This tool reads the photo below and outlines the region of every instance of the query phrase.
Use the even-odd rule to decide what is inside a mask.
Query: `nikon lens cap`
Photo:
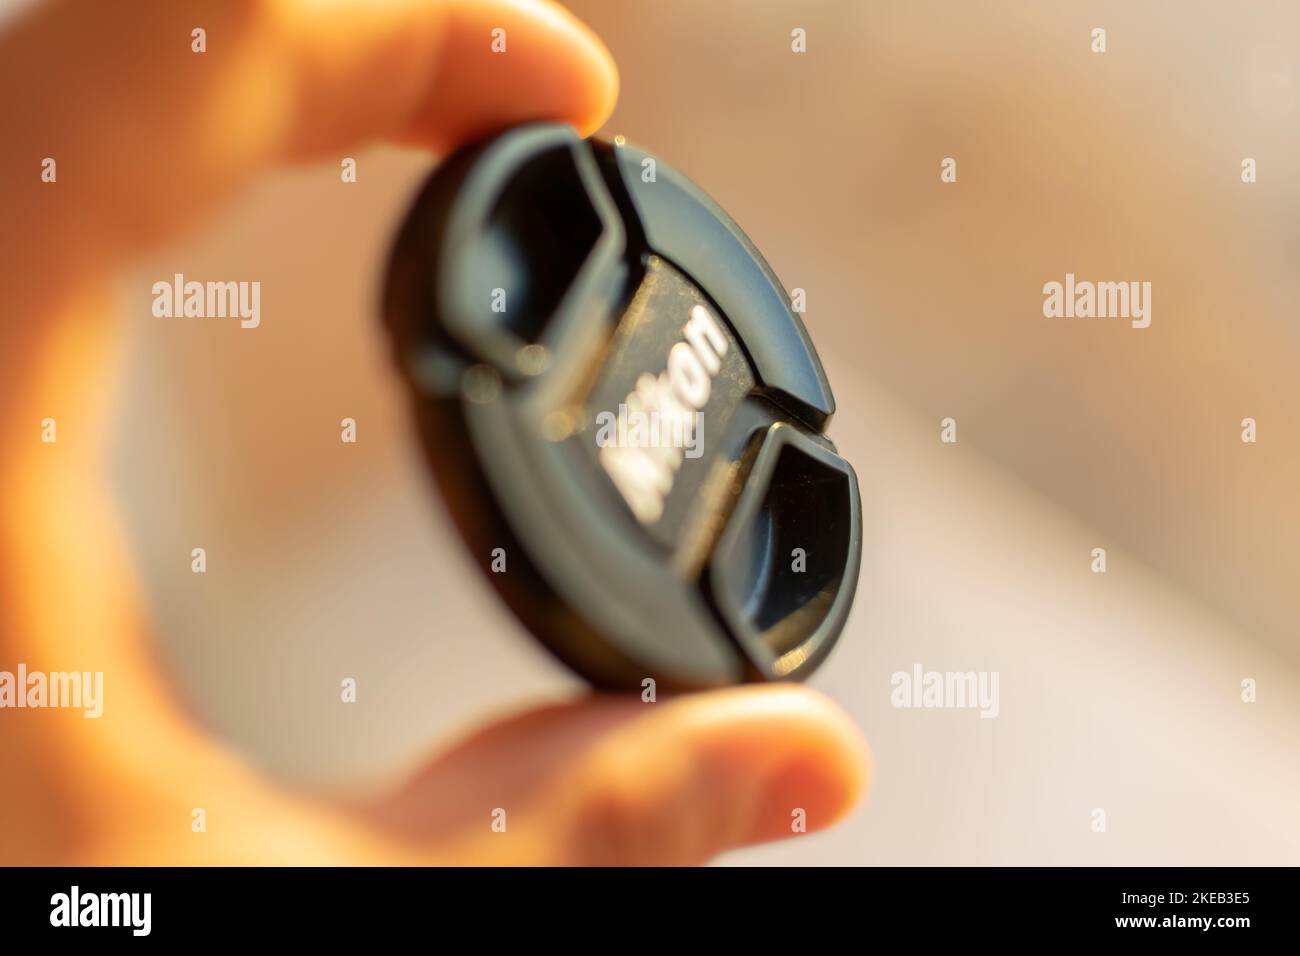
[[[516,615],[555,655],[592,683],[609,689],[640,689],[648,677],[665,689],[701,689],[740,682],[803,678],[825,658],[846,622],[860,569],[861,516],[856,474],[823,433],[835,408],[829,385],[806,331],[766,261],[730,218],[681,174],[632,145],[580,139],[567,125],[520,126],[451,156],[426,183],[396,241],[383,306],[431,469],[473,557]]]

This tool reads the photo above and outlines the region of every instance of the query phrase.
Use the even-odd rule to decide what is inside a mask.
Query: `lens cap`
[[[859,574],[862,515],[855,472],[823,434],[835,408],[829,385],[804,326],[765,260],[730,218],[681,174],[632,145],[580,139],[568,126],[533,123],[459,151],[440,166],[421,191],[395,242],[383,306],[431,469],[470,551],[515,615],[560,659],[592,683],[610,689],[640,689],[647,677],[666,689],[701,689],[740,682],[804,678],[824,659],[845,625]]]

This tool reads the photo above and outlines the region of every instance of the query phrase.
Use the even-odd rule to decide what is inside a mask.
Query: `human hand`
[[[0,670],[103,671],[106,701],[102,718],[86,720],[79,711],[0,709],[0,761],[9,784],[0,794],[0,863],[167,863],[417,864],[695,863],[731,847],[791,834],[792,810],[803,809],[809,830],[830,824],[853,804],[865,778],[863,748],[852,722],[821,695],[793,686],[742,688],[646,704],[602,695],[526,713],[477,733],[391,793],[347,805],[291,790],[254,772],[189,719],[150,657],[149,633],[102,471],[106,429],[105,391],[120,326],[107,312],[108,282],[136,253],[185,233],[267,167],[342,155],[370,139],[387,139],[441,150],[511,124],[536,119],[567,120],[587,134],[604,122],[616,97],[617,77],[605,48],[562,9],[526,0],[361,0],[195,3],[140,0],[129,5],[51,2],[6,25],[0,36],[0,201],[9,221],[0,242],[0,367],[6,399],[0,438]],[[59,442],[42,444],[40,422],[57,418]],[[508,54],[490,54],[491,31],[506,29]],[[206,29],[207,53],[191,52],[191,30]],[[56,158],[58,179],[41,182],[43,158]],[[506,833],[491,830],[496,807],[509,813]],[[205,809],[206,831],[192,830],[192,809]]]

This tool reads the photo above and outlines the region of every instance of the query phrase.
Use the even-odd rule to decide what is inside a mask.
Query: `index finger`
[[[13,246],[11,263],[47,254],[56,241],[60,264],[109,258],[176,233],[259,168],[380,138],[397,138],[439,149],[513,123],[537,119],[568,121],[587,133],[606,119],[617,94],[617,77],[609,53],[587,28],[549,0],[231,0],[219,4],[148,0],[129,5],[65,2],[39,7],[0,37],[0,129],[7,131],[0,176],[7,213],[30,228]],[[40,180],[46,158],[57,162],[57,190]]]

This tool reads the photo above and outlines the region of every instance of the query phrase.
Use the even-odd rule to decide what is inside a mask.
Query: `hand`
[[[0,670],[104,671],[105,709],[99,720],[68,710],[0,710],[0,864],[695,863],[731,847],[791,834],[792,810],[802,808],[810,830],[830,824],[853,804],[865,780],[864,748],[851,721],[824,697],[795,686],[734,689],[653,703],[598,696],[521,715],[473,735],[393,793],[346,805],[290,790],[258,775],[189,720],[151,660],[148,629],[101,471],[108,424],[105,388],[119,329],[108,312],[108,282],[134,253],[183,233],[227,201],[262,168],[341,155],[372,137],[440,149],[527,119],[565,119],[587,134],[604,122],[616,98],[617,76],[606,49],[565,11],[537,0],[363,0],[195,3],[137,0],[130,4],[51,2],[5,24],[0,40],[0,205],[7,219],[0,241],[0,378],[5,384],[0,440]],[[488,52],[495,27],[507,30],[508,54]],[[40,422],[55,417],[59,442],[42,444]],[[57,182],[40,181],[45,156],[57,159]],[[193,28],[206,29],[207,53],[191,52]],[[496,808],[507,810],[506,833],[492,832]],[[191,827],[195,807],[205,810],[205,833]]]

